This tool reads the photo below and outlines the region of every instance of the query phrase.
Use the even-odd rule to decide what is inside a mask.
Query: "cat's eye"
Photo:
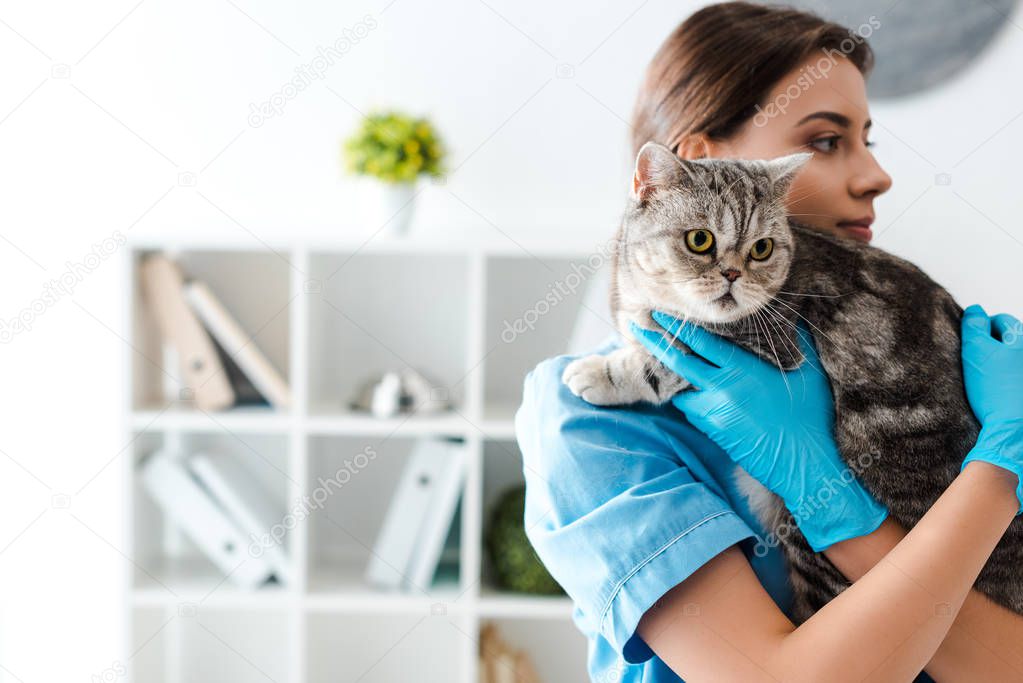
[[[755,260],[764,260],[769,257],[773,250],[773,240],[770,238],[763,238],[756,241],[752,247],[749,255]]]
[[[689,249],[696,253],[705,253],[710,250],[714,242],[712,233],[708,230],[704,229],[694,229],[686,232],[685,237],[686,244]]]

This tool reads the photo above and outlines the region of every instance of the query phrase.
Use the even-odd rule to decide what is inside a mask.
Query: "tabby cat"
[[[835,405],[835,438],[842,457],[870,492],[904,528],[912,528],[958,474],[962,461],[976,440],[980,427],[968,403],[963,385],[960,330],[962,310],[950,294],[913,264],[868,244],[819,232],[788,217],[782,200],[794,176],[812,154],[802,153],[765,161],[706,159],[684,161],[663,145],[649,142],[638,153],[633,191],[617,234],[612,266],[611,309],[625,343],[610,355],[579,358],[566,367],[563,380],[575,394],[596,405],[619,405],[642,401],[660,404],[691,385],[655,359],[629,332],[628,322],[662,333],[649,314],[654,309],[693,321],[788,371],[803,361],[794,331],[800,318],[812,333],[822,364],[830,379]],[[814,553],[781,500],[738,467],[741,487],[772,538],[780,544],[789,564],[794,593],[793,618],[802,623],[850,584],[823,554]],[[1023,519],[1014,520],[976,581],[975,587],[1000,604],[1023,615]]]

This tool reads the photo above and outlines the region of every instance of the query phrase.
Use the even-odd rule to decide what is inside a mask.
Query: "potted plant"
[[[359,128],[343,144],[345,166],[349,172],[374,178],[379,191],[379,208],[391,231],[396,234],[405,234],[411,219],[416,182],[420,174],[438,178],[443,176],[442,160],[445,153],[442,143],[433,125],[424,118],[418,118],[393,110],[375,111],[364,118]]]

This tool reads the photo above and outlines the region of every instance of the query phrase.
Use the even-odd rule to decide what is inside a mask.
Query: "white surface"
[[[257,542],[261,535],[269,532],[281,519],[283,512],[274,505],[273,498],[250,473],[248,467],[236,458],[224,453],[192,453],[188,459],[188,465],[194,475],[211,494],[215,502],[241,531],[247,545]],[[256,559],[270,566],[272,573],[281,584],[288,585],[294,580],[290,573],[293,563],[289,561],[281,546],[286,546],[286,539],[282,538],[281,542],[265,547],[259,558],[248,558],[249,561]]]
[[[418,199],[410,253],[459,244],[465,231],[514,244],[556,235],[588,244],[612,234],[629,174],[626,124],[643,67],[663,38],[697,2],[415,2],[341,3],[314,0],[296,5],[257,0],[231,3],[110,1],[5,5],[0,46],[5,62],[0,100],[1,167],[0,240],[0,316],[9,321],[39,297],[45,285],[116,230],[162,241],[242,241],[248,249],[303,233],[318,240],[355,240],[379,226],[358,224],[361,185],[339,176],[339,140],[353,128],[357,115],[339,96],[364,111],[374,104],[394,104],[433,116],[450,144],[455,172],[445,186],[425,185]],[[4,429],[0,442],[0,583],[11,587],[0,615],[0,662],[22,680],[88,680],[125,659],[120,589],[134,569],[122,554],[123,460],[130,451],[119,425],[124,381],[121,362],[131,331],[120,309],[127,280],[110,257],[35,319],[33,329],[0,348]],[[1021,314],[1021,246],[1001,228],[1023,240],[1017,166],[1023,137],[1023,95],[1013,81],[1023,57],[1020,9],[987,54],[948,87],[899,104],[873,105],[878,155],[896,182],[878,203],[877,244],[912,259],[965,303]],[[249,104],[269,97],[325,44],[370,12],[380,25],[326,74],[260,128],[248,127]],[[304,361],[272,324],[259,343],[281,370],[294,371],[293,391],[304,396]],[[296,305],[281,323],[304,327],[307,311]],[[288,420],[266,422],[299,448]],[[557,63],[573,64],[574,78],[555,78]],[[478,336],[465,351],[474,358],[486,349]],[[935,186],[935,173],[949,171],[953,185]],[[305,480],[304,460],[289,470],[296,480]],[[195,173],[196,185],[178,184],[181,173]],[[302,281],[282,263],[282,278]],[[249,326],[236,301],[224,301]],[[459,238],[431,237],[451,229]]]
[[[464,488],[465,460],[465,446],[448,444],[448,451],[445,455],[447,462],[436,482],[436,490],[427,509],[408,573],[407,583],[412,586],[427,586],[432,584],[440,562],[445,543],[454,522],[456,509],[461,497],[461,493]]]
[[[411,587],[426,587],[429,583],[414,580],[416,575],[411,570],[417,560],[416,553],[422,551],[416,545],[425,532],[424,525],[434,507],[441,504],[440,492],[446,489],[445,480],[453,477],[451,460],[458,457],[443,441],[423,439],[417,442],[392,497],[381,528],[377,535],[366,571],[366,581],[380,588],[398,588],[412,579]]]
[[[142,465],[141,474],[148,495],[159,504],[167,522],[166,526],[187,534],[189,539],[198,546],[204,556],[216,564],[223,575],[240,587],[250,589],[264,583],[274,570],[267,559],[248,557],[246,551],[248,543],[243,530],[229,514],[229,510],[221,508],[217,500],[208,495],[190,474],[183,454],[163,450],[150,455]]]
[[[315,679],[323,669],[359,676],[360,656],[345,661],[327,656],[317,631],[325,619],[376,641],[412,615],[433,619],[411,642],[442,636],[436,646],[452,660],[421,675],[421,680],[470,682],[475,677],[477,632],[482,619],[504,619],[546,628],[551,620],[562,624],[552,632],[568,635],[532,644],[538,660],[553,662],[564,645],[581,639],[570,622],[572,604],[564,597],[532,597],[495,591],[482,562],[482,531],[497,494],[523,480],[512,420],[526,368],[566,348],[565,328],[581,311],[585,278],[552,309],[509,341],[501,337],[505,322],[534,309],[554,279],[588,257],[584,250],[571,259],[566,243],[556,257],[543,259],[470,243],[413,257],[402,248],[341,256],[296,243],[275,252],[294,267],[295,276],[271,278],[246,305],[253,329],[262,330],[261,319],[288,321],[269,344],[289,350],[288,365],[295,398],[291,410],[246,407],[218,412],[199,411],[180,401],[164,406],[154,400],[168,376],[147,351],[158,347],[154,321],[143,308],[132,306],[132,337],[125,353],[137,401],[124,417],[132,442],[125,469],[154,449],[173,446],[184,452],[221,453],[246,468],[266,492],[266,507],[277,510],[291,564],[288,584],[248,591],[236,586],[172,527],[136,482],[125,513],[132,541],[124,549],[136,567],[126,591],[133,627],[124,651],[148,653],[129,657],[134,680],[182,681],[196,655],[215,656],[187,636],[195,618],[212,609],[227,616],[245,611],[278,612],[292,625],[285,640],[260,646],[260,655],[285,668],[287,681]],[[384,550],[393,499],[410,500],[399,493],[423,436],[459,436],[466,444],[455,447],[465,475],[449,479],[460,495],[458,576],[427,583],[425,570]],[[447,384],[434,385],[458,397],[450,414],[376,419],[342,407],[372,359],[390,366],[404,362],[414,356],[413,366],[448,368]],[[181,253],[210,273],[231,270],[235,279],[219,281],[225,300],[241,300],[250,282],[263,276],[267,267],[257,255],[232,246],[206,251],[187,244]],[[413,588],[405,592],[370,587],[366,570],[382,557],[403,571]],[[429,540],[444,542],[455,509],[420,511],[424,529],[412,530],[417,549]],[[363,303],[344,283],[356,283],[382,301],[406,302],[417,296],[415,319],[389,306],[336,306],[335,295]],[[394,284],[394,274],[404,271],[457,273],[417,289],[409,278]],[[407,336],[373,353],[365,352],[366,337],[379,344],[388,325]],[[261,634],[238,634],[248,643],[271,643],[277,627]],[[124,258],[129,273],[136,273],[141,251],[133,244]],[[584,674],[585,659],[579,658],[552,668]],[[442,330],[448,343],[430,346],[422,340]],[[397,672],[409,662],[381,662],[381,671]],[[230,643],[233,634],[206,628],[214,638]],[[359,274],[330,281],[339,266]],[[231,628],[266,631],[258,620]],[[168,625],[151,625],[154,610],[164,615]],[[237,655],[233,644],[219,653],[230,660]],[[314,265],[323,271],[315,278],[305,278]],[[363,622],[378,624],[366,634]],[[366,680],[384,675],[373,669]],[[507,355],[513,343],[518,356]]]

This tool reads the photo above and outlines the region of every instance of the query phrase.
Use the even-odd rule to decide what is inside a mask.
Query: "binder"
[[[192,280],[184,286],[184,295],[191,308],[210,334],[266,400],[277,409],[287,409],[291,403],[290,390],[286,381],[204,283]]]
[[[466,466],[464,444],[446,442],[447,452],[437,478],[437,482],[431,502],[423,521],[407,575],[406,588],[429,588],[439,565],[445,541],[451,528],[462,489]]]
[[[142,483],[169,521],[181,529],[216,566],[236,584],[244,588],[251,589],[267,582],[275,571],[264,558],[248,554],[248,540],[237,526],[192,475],[184,461],[169,451],[163,450],[153,453],[142,463],[141,474]]]
[[[439,439],[421,439],[417,444],[409,458],[388,509],[365,572],[365,580],[375,587],[389,589],[407,589],[416,586],[426,588],[429,581],[421,582],[421,577],[428,571],[429,557],[421,559],[418,555],[426,553],[433,556],[432,543],[422,543],[421,538],[429,531],[432,539],[443,520],[445,510],[434,509],[442,501],[440,492],[449,491],[451,487],[450,479],[465,467],[453,465],[453,461],[464,462],[461,450],[453,452],[450,442]],[[446,526],[439,541],[442,547],[446,531]],[[413,571],[419,580],[412,579]],[[432,520],[428,529],[426,520]],[[436,569],[436,557],[432,566]]]
[[[234,402],[235,395],[212,342],[186,301],[183,292],[184,279],[178,265],[164,255],[154,254],[146,257],[141,263],[140,270],[144,293],[165,341],[171,343],[176,348],[180,367],[180,380],[182,385],[191,391],[197,407],[203,410],[217,410],[231,406]]]
[[[197,453],[187,458],[187,465],[198,481],[244,536],[251,555],[253,547],[263,557],[280,583],[287,584],[292,583],[293,577],[283,544],[284,538],[269,538],[270,533],[277,526],[284,528],[282,511],[275,508],[265,488],[238,459],[227,454]]]

